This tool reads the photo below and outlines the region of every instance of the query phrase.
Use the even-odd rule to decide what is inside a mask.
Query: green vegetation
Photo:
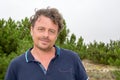
[[[115,74],[116,80],[120,80],[120,71],[114,71],[113,73]]]
[[[0,19],[0,80],[3,80],[4,78],[5,73],[8,65],[12,59],[21,54],[25,52],[28,48],[32,47],[32,41],[31,36],[29,31],[30,25],[29,19],[27,18],[23,19],[20,21],[15,21],[10,18],[7,21],[3,19]],[[100,63],[115,66],[119,67],[120,65],[120,40],[115,41],[111,40],[110,41],[110,42],[106,44],[102,42],[98,42],[94,41],[93,43],[86,44],[84,43],[84,39],[80,36],[77,41],[76,38],[77,37],[73,34],[69,36],[69,32],[70,32],[68,28],[67,30],[66,23],[63,24],[65,24],[65,28],[63,30],[60,34],[57,40],[56,45],[60,46],[61,47],[69,49],[74,51],[77,52],[81,59],[89,59],[97,63]],[[119,80],[120,78],[120,72],[118,71],[117,71],[113,74],[115,74],[117,78],[116,80]]]

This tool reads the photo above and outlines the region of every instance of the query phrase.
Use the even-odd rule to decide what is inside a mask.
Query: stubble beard
[[[42,45],[40,44],[36,44],[36,46],[39,50],[46,51],[50,51],[51,50],[53,46],[42,47]]]

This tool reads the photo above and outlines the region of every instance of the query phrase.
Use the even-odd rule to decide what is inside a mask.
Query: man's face
[[[52,22],[53,21],[48,18],[44,16],[40,16],[35,23],[34,27],[31,27],[31,34],[33,39],[34,45],[34,47],[39,48],[41,50],[48,50],[52,48],[55,43],[56,40],[58,35],[58,25],[56,25]]]

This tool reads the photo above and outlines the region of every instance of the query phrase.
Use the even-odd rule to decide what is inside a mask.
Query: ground
[[[112,72],[112,71],[117,70],[119,70],[117,67],[111,66],[100,64],[96,64],[89,60],[84,59],[83,61],[82,59],[82,62],[86,70],[89,77],[89,80],[115,80],[115,77],[113,73]]]

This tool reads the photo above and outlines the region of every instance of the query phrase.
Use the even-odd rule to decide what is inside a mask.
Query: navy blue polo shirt
[[[68,50],[60,48],[59,48],[55,46],[56,50],[56,55],[50,62],[47,70],[47,72],[44,68],[41,63],[35,60],[30,51],[32,49],[30,49],[20,56],[11,61],[11,62],[8,68],[5,78],[5,80],[88,80],[88,77],[79,57],[75,52]]]

